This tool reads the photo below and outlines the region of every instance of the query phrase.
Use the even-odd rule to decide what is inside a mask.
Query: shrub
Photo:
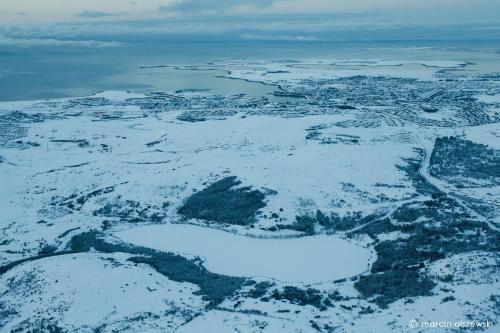
[[[425,275],[420,274],[418,270],[414,269],[399,269],[395,270],[390,270],[386,272],[361,276],[359,280],[353,286],[365,297],[379,296],[374,301],[381,307],[387,307],[387,305],[401,298],[410,297],[425,296],[430,295],[432,290],[436,284],[429,278]]]
[[[243,225],[252,224],[255,220],[255,216],[258,210],[265,206],[265,195],[261,192],[257,190],[252,190],[248,187],[244,187],[235,189],[233,187],[242,183],[233,176],[219,180],[202,190],[190,196],[183,206],[178,209],[179,214],[189,218],[193,218],[223,223]]]

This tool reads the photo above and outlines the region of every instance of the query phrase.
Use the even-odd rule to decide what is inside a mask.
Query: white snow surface
[[[500,104],[500,94],[489,95],[485,95],[483,94],[481,95],[477,95],[476,98],[480,101],[491,104]]]
[[[96,94],[88,105],[79,104],[79,99],[0,103],[0,112],[21,111],[28,115],[49,114],[43,122],[24,121],[17,124],[27,130],[17,143],[0,147],[0,212],[0,266],[32,257],[0,275],[0,331],[8,331],[33,319],[54,318],[62,328],[78,332],[90,332],[99,328],[104,332],[317,332],[310,324],[314,321],[327,333],[326,325],[340,332],[397,332],[436,331],[408,329],[409,319],[494,319],[499,310],[492,297],[498,289],[498,254],[474,252],[447,257],[426,267],[430,275],[453,274],[460,277],[447,282],[438,281],[431,295],[397,300],[384,310],[360,294],[349,277],[365,272],[374,261],[373,240],[368,235],[347,240],[344,234],[307,236],[292,230],[269,231],[276,223],[293,224],[297,215],[313,215],[319,209],[327,214],[359,212],[364,216],[377,212],[388,218],[400,205],[420,199],[409,176],[399,166],[406,165],[405,159],[417,157],[416,149],[424,150],[426,157],[419,174],[444,192],[477,199],[493,207],[499,207],[500,186],[460,188],[431,177],[426,170],[436,137],[457,136],[500,150],[498,122],[471,126],[459,121],[463,110],[444,106],[435,113],[420,112],[419,104],[412,119],[391,111],[384,106],[368,105],[350,110],[296,114],[292,108],[281,113],[247,112],[214,116],[198,122],[181,121],[178,117],[187,110],[175,107],[155,112],[127,103],[127,99],[142,99],[148,96],[112,90]],[[175,252],[189,259],[199,256],[208,271],[274,283],[266,296],[289,285],[304,289],[310,285],[325,294],[338,291],[344,297],[325,310],[284,300],[251,298],[246,294],[254,285],[245,286],[214,309],[207,309],[197,286],[187,282],[174,282],[147,265],[130,263],[128,254],[84,253],[35,258],[45,244],[64,250],[72,236],[97,228],[108,237],[168,252]],[[436,80],[435,73],[468,66],[464,61],[353,59],[320,61],[235,63],[225,65],[229,77],[279,85],[296,83],[304,79],[334,78],[361,75]],[[230,226],[179,217],[178,209],[193,193],[226,176],[236,176],[241,184],[266,193],[265,203],[253,226]],[[108,204],[129,201],[139,204],[134,210],[159,211],[163,214],[160,221],[133,222],[94,213]],[[477,100],[487,103],[491,120],[498,112],[498,90],[476,94]],[[60,204],[105,188],[112,191],[90,196],[81,206],[70,209]],[[379,242],[405,238],[408,234],[393,232],[379,235]],[[363,126],[371,117],[374,126]],[[87,140],[83,146],[72,140]],[[195,92],[180,98],[197,97]],[[456,300],[443,301],[452,294]],[[270,216],[279,211],[279,220]],[[108,230],[103,222],[111,220]]]
[[[301,333],[311,333],[316,332],[313,328],[309,327],[298,321],[288,320],[280,318],[275,318],[254,314],[246,314],[224,311],[214,310],[196,318],[178,329],[175,333],[218,333],[251,332],[274,333],[278,332]]]
[[[409,78],[424,80],[431,80],[435,79],[435,75],[439,70],[446,69],[454,69],[463,67],[467,65],[465,61],[445,60],[404,60],[382,59],[329,59],[325,60],[312,59],[307,60],[288,62],[267,61],[251,62],[253,63],[236,62],[226,66],[229,70],[227,77],[271,84],[286,84],[291,82],[309,79],[330,79],[350,77],[358,75]]]
[[[192,294],[198,288],[190,284],[171,281],[147,266],[137,266],[127,261],[128,255],[120,254],[106,254],[89,253],[53,257],[25,264],[10,271],[0,280],[1,306],[16,306],[19,313],[7,326],[0,328],[0,332],[7,332],[18,323],[33,320],[34,314],[44,314],[48,317],[59,317],[59,324],[70,331],[87,332],[90,327],[102,327],[106,332],[115,331],[160,332],[171,331],[185,320],[177,313],[170,313],[177,308],[184,308],[186,313],[196,313],[203,309],[204,303],[200,297]],[[162,316],[165,320],[157,321],[150,316]],[[147,320],[135,322],[134,318],[143,316]]]

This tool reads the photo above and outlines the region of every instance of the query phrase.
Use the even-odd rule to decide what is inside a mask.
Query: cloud
[[[319,41],[322,39],[312,36],[290,35],[282,35],[260,34],[242,34],[240,37],[245,40],[264,41]]]
[[[94,11],[83,11],[78,14],[75,16],[82,18],[96,18],[107,17],[116,15],[116,14],[104,12]]]
[[[159,12],[173,12],[190,15],[203,14],[212,14],[227,13],[237,8],[255,9],[269,7],[273,4],[275,0],[199,0],[179,0],[164,6],[159,7]]]
[[[12,46],[23,47],[46,46],[69,46],[92,47],[98,48],[107,47],[114,47],[122,45],[122,43],[116,42],[111,42],[91,40],[63,40],[48,38],[13,38],[5,36],[0,34],[0,46]]]
[[[67,23],[4,25],[0,24],[0,35],[17,41],[3,39],[2,44],[41,44],[53,43],[60,46],[63,42],[71,45],[78,41],[92,45],[92,41],[132,43],[140,42],[193,41],[255,40],[310,41],[316,40],[323,41],[400,40],[467,39],[471,40],[478,39],[500,40],[500,24],[481,24],[437,25],[425,23],[414,23],[409,20],[403,23],[381,19],[373,15],[330,14],[314,15],[275,15],[233,16],[229,15],[180,17],[172,17],[166,19],[135,21],[80,20],[79,22]]]

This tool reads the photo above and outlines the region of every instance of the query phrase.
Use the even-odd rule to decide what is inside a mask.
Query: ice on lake
[[[203,265],[211,272],[234,276],[259,277],[266,277],[283,281],[292,282],[315,283],[346,278],[367,271],[372,258],[370,251],[335,235],[319,235],[307,237],[280,239],[268,239],[242,236],[220,230],[186,224],[166,224],[139,227],[120,232],[116,234],[123,241],[164,251],[201,257],[204,261]]]

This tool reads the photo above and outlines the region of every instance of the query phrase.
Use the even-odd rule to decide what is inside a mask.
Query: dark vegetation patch
[[[129,259],[131,262],[148,264],[161,274],[166,276],[171,280],[179,282],[189,282],[197,285],[201,289],[194,294],[203,295],[202,299],[209,302],[209,307],[214,306],[220,303],[227,297],[231,296],[235,291],[239,289],[245,280],[244,278],[227,276],[210,272],[195,262],[188,260],[181,256],[168,253],[156,253],[156,254],[144,257],[144,256],[133,257]]]
[[[192,218],[222,223],[242,225],[248,225],[255,222],[255,217],[258,211],[265,206],[265,195],[261,192],[257,190],[253,190],[249,187],[233,188],[242,183],[234,176],[230,176],[222,179],[210,185],[204,189],[190,196],[181,208],[179,208],[178,213],[188,218]]]
[[[74,227],[76,228],[72,228],[67,230],[58,236],[57,238],[63,238],[65,237],[70,233],[76,230],[78,230],[81,228],[79,227]]]
[[[200,122],[208,120],[204,117],[200,115],[193,114],[193,112],[187,112],[183,113],[177,117],[178,120],[188,122]]]
[[[239,277],[233,277],[212,273],[208,271],[195,260],[189,260],[179,255],[154,250],[138,246],[134,246],[129,244],[112,244],[103,240],[97,232],[91,231],[73,237],[69,243],[69,247],[72,252],[86,252],[92,249],[100,252],[107,253],[121,252],[138,255],[128,259],[135,263],[143,263],[149,265],[161,274],[166,276],[171,280],[179,282],[189,282],[197,285],[200,289],[197,293],[203,296],[203,300],[208,301],[210,306],[217,305],[240,288],[246,279]]]
[[[444,198],[448,201],[440,208],[443,198],[435,198],[430,206],[437,210],[437,215],[429,215],[428,205],[424,205],[424,209],[413,209],[409,213],[398,217],[409,222],[404,224],[394,225],[388,221],[382,222],[391,230],[396,229],[403,233],[407,233],[407,237],[377,243],[374,248],[377,254],[377,259],[372,266],[370,274],[362,277],[355,283],[355,287],[366,297],[370,297],[376,294],[380,295],[374,301],[382,307],[399,299],[407,297],[429,295],[435,284],[423,272],[425,267],[432,262],[456,254],[477,251],[496,252],[500,251],[500,233],[489,228],[486,223],[474,221],[470,218],[462,216],[452,208],[459,206],[449,198]],[[369,230],[376,226],[380,226],[380,221],[375,224],[371,224],[364,227],[369,235],[373,232],[376,236],[380,230]],[[432,219],[426,223],[414,221],[428,218]],[[363,232],[360,228],[357,232]]]
[[[15,310],[12,306],[7,303],[6,301],[0,300],[0,329],[2,329],[8,322],[11,318],[15,318],[19,316],[19,312]]]
[[[423,161],[425,156],[425,151],[422,149],[415,149],[417,156],[414,158],[410,158],[404,159],[405,163],[404,165],[397,165],[397,168],[406,173],[407,177],[412,181],[414,187],[418,194],[425,195],[430,195],[434,197],[444,195],[444,193],[437,188],[426,180],[419,172]]]
[[[424,112],[431,113],[435,113],[440,110],[438,108],[426,105],[421,105],[420,107]]]
[[[420,253],[420,257],[424,256],[428,260],[432,261],[444,256],[475,251],[496,252],[500,251],[500,233],[489,228],[487,224],[470,220],[466,220],[440,224],[442,225],[415,225],[411,236],[401,241],[399,245],[395,240],[393,243],[394,250],[401,251],[401,244]],[[405,229],[406,233],[411,229]],[[415,255],[415,252],[410,255]]]
[[[374,248],[377,254],[377,259],[372,266],[370,274],[360,277],[354,286],[364,297],[375,297],[373,301],[383,308],[401,298],[430,295],[435,284],[431,278],[426,275],[425,268],[430,263],[448,256],[475,251],[481,251],[497,253],[500,249],[500,233],[490,228],[486,223],[477,221],[469,214],[467,210],[453,198],[440,191],[428,182],[419,172],[420,167],[423,156],[420,150],[417,159],[406,159],[407,165],[399,168],[406,172],[420,195],[425,197],[403,205],[395,210],[390,217],[367,224],[362,227],[351,232],[350,234],[366,234],[375,239],[376,244]],[[395,240],[378,241],[377,235],[392,231],[399,231],[406,236]]]
[[[435,198],[422,201],[417,201],[404,204],[396,209],[391,216],[393,220],[403,223],[412,223],[418,221],[430,221],[434,222],[445,221],[448,223],[453,222],[453,223],[465,220],[466,219],[471,219],[470,214],[461,206],[456,201],[456,200],[446,196],[439,196]]]
[[[74,253],[75,252],[67,251],[59,251],[55,252],[48,250],[50,251],[45,251],[44,252],[43,247],[40,252],[36,255],[32,257],[25,258],[15,261],[9,263],[2,266],[0,266],[0,276],[6,273],[10,270],[17,266],[27,262],[33,261],[49,257]]]
[[[54,320],[56,319],[52,318],[46,318],[36,319],[30,318],[25,320],[20,323],[15,325],[11,332],[14,333],[63,333],[70,332],[66,329],[64,329]]]
[[[376,220],[371,223],[368,223],[356,230],[349,232],[348,236],[358,235],[365,234],[376,240],[377,240],[377,235],[381,234],[388,233],[400,230],[400,228],[394,225],[389,218],[385,218]]]
[[[310,216],[304,215],[302,216],[296,216],[296,221],[292,224],[282,225],[278,225],[276,226],[280,229],[288,229],[297,231],[305,233],[307,235],[313,235],[315,231],[315,223],[317,222],[315,218],[314,218]]]
[[[457,299],[452,295],[448,296],[447,296],[442,299],[441,303],[445,303],[447,302],[454,301]]]
[[[356,109],[356,107],[349,105],[336,105],[337,108],[344,110],[352,110]]]
[[[377,244],[375,247],[377,254],[377,259],[372,266],[371,271],[373,273],[385,272],[391,270],[405,269],[409,267],[422,267],[424,262],[430,260],[436,260],[444,258],[444,254],[442,252],[433,250],[422,250],[411,241],[408,242],[405,238],[398,241],[385,241]]]
[[[500,310],[500,295],[496,294],[497,295],[491,295],[489,299],[494,305],[496,307],[497,311]]]
[[[231,295],[242,286],[246,279],[241,277],[233,277],[209,272],[202,266],[198,260],[189,260],[179,255],[154,250],[148,248],[121,243],[110,243],[104,240],[102,234],[93,230],[72,237],[66,249],[62,251],[45,251],[36,256],[16,261],[0,267],[0,275],[23,263],[40,259],[55,256],[88,252],[92,250],[103,253],[116,253],[118,252],[131,254],[136,256],[127,259],[137,264],[142,263],[149,265],[161,274],[166,276],[171,280],[179,282],[189,282],[197,285],[201,289],[195,293],[203,296],[202,299],[209,302],[208,307],[212,307],[218,304]]]
[[[431,290],[436,284],[429,278],[415,269],[401,269],[399,270],[391,270],[381,273],[362,276],[354,285],[357,290],[365,297],[371,298],[377,296],[373,301],[381,307],[387,307],[387,305],[397,300],[408,297],[424,296],[431,295]]]
[[[329,232],[339,232],[348,231],[371,223],[372,222],[379,222],[380,218],[380,214],[371,214],[364,217],[361,212],[350,212],[343,216],[341,216],[333,212],[329,215],[327,215],[320,210],[317,210],[315,215],[303,215],[297,216],[293,224],[277,224],[274,230],[281,229],[287,229],[299,231],[304,233],[307,235],[311,235],[315,233],[316,226],[322,227]]]
[[[262,297],[266,294],[270,287],[271,287],[275,284],[273,283],[265,281],[257,283],[256,283],[252,289],[247,293],[247,296],[254,298],[258,298]]]
[[[446,180],[458,186],[464,186],[464,179],[469,178],[489,181],[495,184],[500,184],[500,150],[495,150],[490,148],[486,145],[475,143],[471,141],[452,136],[450,137],[444,137],[436,139],[433,151],[430,160],[430,172],[432,176]]]
[[[406,233],[407,237],[377,243],[374,248],[377,254],[377,260],[373,263],[370,274],[362,277],[355,283],[355,287],[366,297],[370,297],[376,294],[380,295],[374,301],[379,305],[383,307],[399,299],[407,297],[429,295],[435,284],[424,274],[424,268],[431,262],[456,254],[477,251],[484,251],[497,253],[500,249],[500,233],[492,229],[485,223],[476,221],[465,215],[457,203],[453,199],[440,197],[427,202],[422,202],[423,207],[417,206],[408,211],[398,211],[397,218],[408,222],[395,225],[388,220],[367,225],[355,232],[364,232],[375,238],[381,231],[390,230]],[[425,222],[415,222],[426,219],[430,219]]]
[[[327,230],[336,231],[346,231],[351,230],[376,221],[380,219],[380,214],[371,214],[363,216],[361,212],[350,212],[343,216],[333,213],[328,217],[318,211],[316,217],[319,223],[324,226]]]
[[[129,182],[124,182],[117,185],[114,185],[94,190],[85,194],[81,195],[74,193],[67,197],[59,197],[57,196],[53,197],[50,204],[53,206],[62,207],[66,207],[72,210],[78,211],[82,209],[83,205],[89,200],[95,197],[113,192],[118,185],[123,185]]]
[[[44,245],[40,250],[38,254],[41,255],[50,255],[56,252],[57,250],[57,246],[51,245]]]
[[[122,222],[127,222],[134,223],[146,221],[157,223],[162,221],[165,217],[162,209],[153,205],[142,205],[140,202],[131,200],[120,200],[120,198],[115,198],[117,199],[105,203],[102,207],[93,212],[93,216],[98,216],[117,219]]]
[[[285,286],[283,290],[274,289],[271,294],[270,298],[277,300],[286,300],[293,304],[299,305],[301,306],[310,305],[321,310],[326,310],[328,306],[331,306],[331,303],[328,297],[325,297],[321,291],[312,288],[302,289],[292,286]]]

